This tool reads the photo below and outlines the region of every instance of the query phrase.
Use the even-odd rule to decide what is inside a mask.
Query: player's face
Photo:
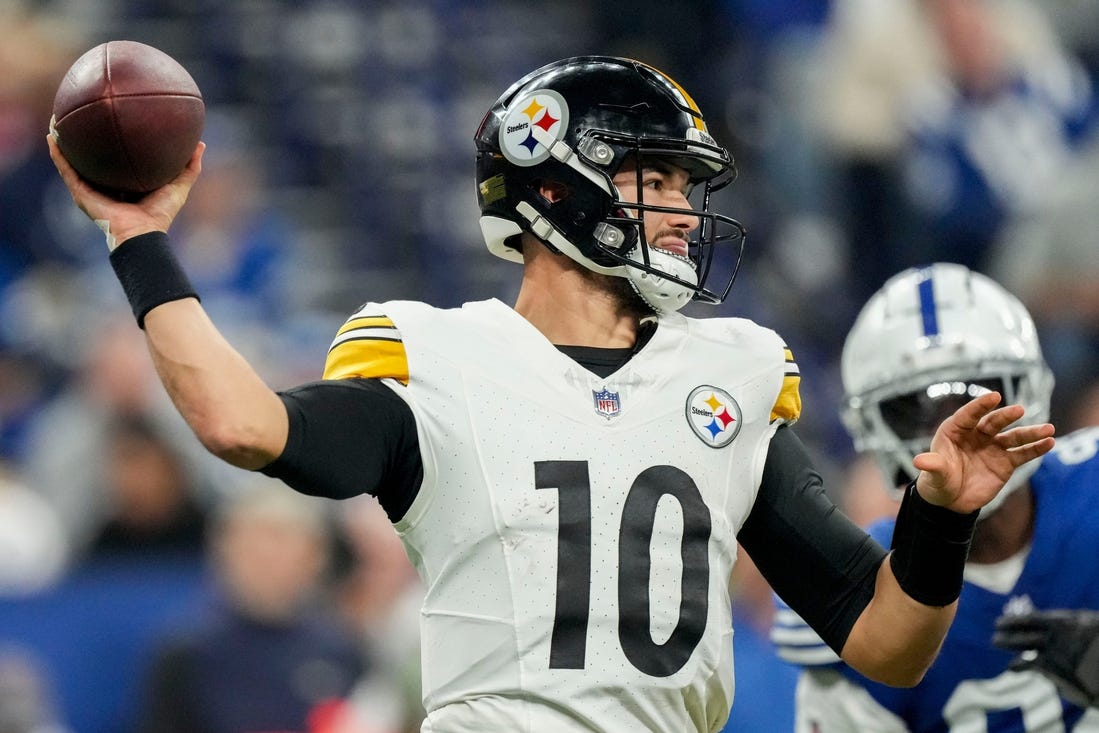
[[[689,211],[688,195],[691,185],[687,171],[666,161],[658,160],[644,161],[639,172],[638,167],[628,161],[612,180],[619,190],[622,200],[628,202],[637,202],[640,187],[641,203],[650,206],[684,210],[682,212],[654,211],[643,211],[644,229],[649,246],[687,257],[687,245],[690,233],[699,226],[699,219]],[[636,216],[636,210],[629,213]]]

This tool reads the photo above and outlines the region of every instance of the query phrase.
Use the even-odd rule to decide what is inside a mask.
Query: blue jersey
[[[911,101],[906,119],[909,134],[906,153],[902,161],[905,170],[903,178],[911,207],[923,228],[923,261],[955,261],[979,270],[1007,216],[1033,210],[1095,127],[1097,106],[1089,79],[1083,68],[1071,57],[1049,57],[1043,63],[1026,66],[993,94],[977,94],[942,83],[929,84]]]
[[[808,669],[824,669],[828,664],[895,716],[912,733],[957,733],[964,731],[995,733],[1027,733],[1099,730],[1094,712],[1077,728],[1084,711],[1057,697],[1052,684],[1033,673],[1008,672],[1012,653],[991,646],[996,618],[1011,610],[1071,608],[1099,609],[1099,426],[1058,438],[1056,449],[1045,457],[1030,480],[1036,507],[1033,543],[1019,577],[1009,593],[994,592],[967,581],[963,586],[957,614],[937,658],[921,683],[910,689],[893,688],[872,682],[841,662],[780,602],[778,620],[772,633],[779,655]],[[892,519],[874,524],[868,531],[887,548],[890,544],[894,523]],[[808,724],[807,728],[830,733],[830,727]]]

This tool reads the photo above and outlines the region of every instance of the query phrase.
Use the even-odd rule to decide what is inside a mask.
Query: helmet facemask
[[[736,175],[731,166],[718,168],[716,174],[709,157],[717,158],[717,148],[703,144],[686,146],[695,152],[708,148],[702,160],[685,155],[683,141],[631,138],[603,131],[592,131],[577,145],[585,162],[596,164],[582,151],[597,150],[606,158],[608,149],[620,162],[616,174],[631,166],[635,171],[635,189],[629,192],[633,200],[615,186],[610,173],[606,173],[612,193],[611,211],[595,228],[592,234],[590,259],[598,264],[611,266],[628,279],[639,296],[657,312],[676,311],[692,299],[713,304],[721,303],[729,293],[738,269],[746,236],[744,229],[735,219],[711,211],[712,194],[728,185]],[[644,203],[644,170],[661,162],[685,170],[689,177],[687,196],[689,208],[683,209]],[[644,218],[647,213],[685,214],[697,219],[698,225],[686,241],[686,256],[651,246],[658,232],[648,230]],[[720,245],[730,246],[734,251],[725,275],[716,287],[706,287]]]

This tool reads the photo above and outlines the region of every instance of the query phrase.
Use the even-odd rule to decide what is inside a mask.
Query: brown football
[[[96,188],[121,197],[138,196],[165,185],[183,170],[200,140],[205,117],[205,105],[199,87],[184,67],[168,54],[151,46],[134,41],[118,40],[100,44],[79,57],[64,76],[55,95],[50,128],[63,154],[78,173]]]

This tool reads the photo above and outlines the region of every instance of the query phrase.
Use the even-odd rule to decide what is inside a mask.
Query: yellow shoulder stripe
[[[337,332],[337,339],[350,331],[357,329],[368,329],[372,328],[383,329],[396,329],[391,319],[383,315],[366,315],[360,316],[356,315],[349,318]]]
[[[371,378],[394,378],[407,385],[409,378],[407,356],[400,335],[389,318],[381,315],[353,316],[340,328],[329,350],[323,375],[323,379]]]
[[[800,381],[800,373],[797,365],[793,358],[791,350],[784,347],[785,361],[785,370],[781,388],[771,413],[770,421],[782,420],[787,423],[792,424],[797,421],[801,414]]]

